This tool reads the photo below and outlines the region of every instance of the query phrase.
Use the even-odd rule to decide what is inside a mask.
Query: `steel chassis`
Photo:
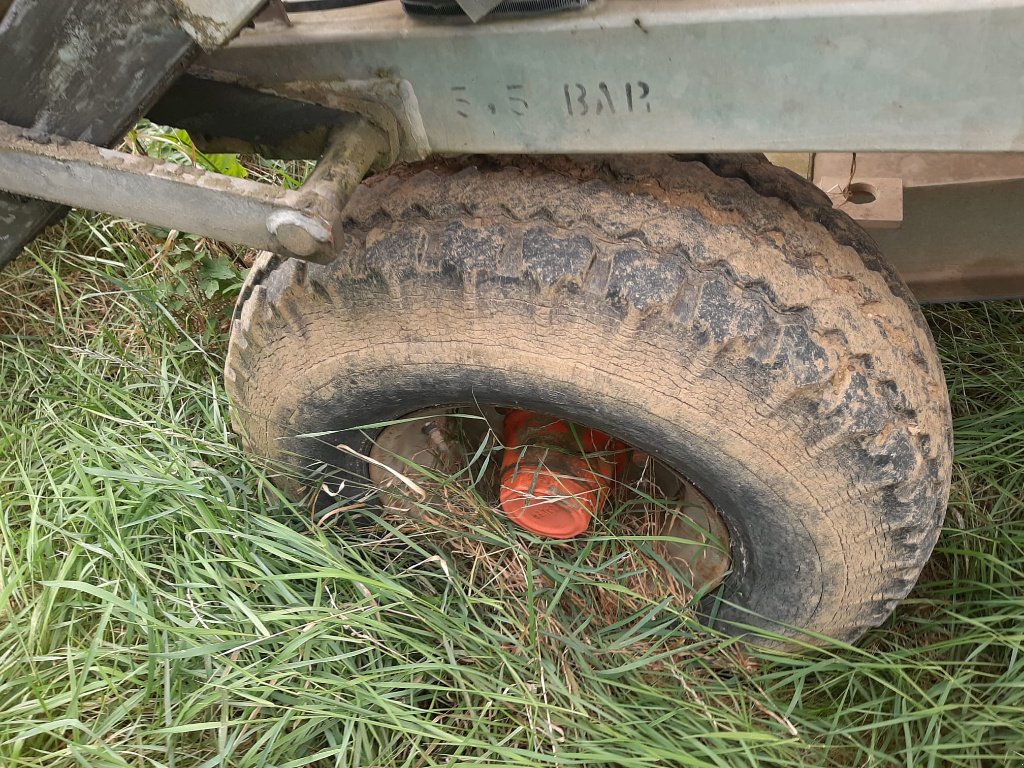
[[[788,152],[814,157],[803,170],[875,233],[891,259],[923,300],[1024,295],[1024,159],[1024,131],[1024,0],[600,0],[581,12],[465,24],[428,23],[408,18],[397,2],[289,16],[276,0],[246,29],[261,0],[149,0],[131,11],[97,0],[65,0],[59,4],[60,24],[45,0],[15,0],[0,27],[0,188],[12,194],[0,196],[0,265],[66,205],[95,209],[313,260],[330,260],[347,197],[367,170],[440,153]],[[207,149],[256,151],[272,156],[322,158],[304,189],[290,193],[105,149],[141,114],[187,129]],[[859,204],[849,191],[864,190],[873,202]],[[92,47],[75,48],[84,28]]]

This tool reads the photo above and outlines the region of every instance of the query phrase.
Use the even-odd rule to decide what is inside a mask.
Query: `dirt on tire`
[[[807,182],[756,155],[556,158],[464,158],[400,167],[366,182],[348,205],[339,259],[324,267],[264,254],[252,270],[236,309],[225,374],[237,424],[250,450],[269,459],[366,473],[331,442],[297,436],[330,430],[363,453],[373,431],[351,429],[447,402],[487,402],[533,408],[604,429],[682,472],[717,505],[731,533],[734,570],[716,596],[717,624],[738,632],[748,623],[792,635],[807,631],[851,640],[885,619],[912,587],[938,537],[948,497],[952,450],[948,394],[929,332],[913,298],[867,234]]]

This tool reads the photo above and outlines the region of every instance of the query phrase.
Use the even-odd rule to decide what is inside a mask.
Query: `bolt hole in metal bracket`
[[[822,176],[815,182],[830,198],[834,207],[843,211],[867,229],[899,229],[902,225],[904,216],[903,203],[903,178],[856,178],[833,176]]]
[[[397,124],[385,125],[355,113],[334,128],[324,152],[311,175],[299,189],[292,190],[78,142],[0,122],[0,190],[75,207],[91,209],[169,229],[175,229],[319,263],[328,263],[335,257],[344,206],[369,170],[385,168],[394,162]]]

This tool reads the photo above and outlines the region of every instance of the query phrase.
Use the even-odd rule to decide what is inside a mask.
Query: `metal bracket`
[[[92,209],[170,229],[176,229],[320,263],[333,260],[345,205],[367,172],[392,162],[391,142],[385,132],[364,117],[353,116],[335,129],[317,166],[300,190],[291,190],[77,142],[0,123],[0,190],[73,206]]]
[[[842,210],[867,229],[897,229],[903,224],[903,178],[876,177],[864,178],[858,176],[853,180],[836,176],[820,178],[816,183],[830,198],[835,208]]]
[[[251,19],[267,0],[170,0],[178,12],[181,26],[206,50],[211,51],[219,47],[235,36],[243,25]]]
[[[112,3],[107,0],[18,0],[13,4],[0,0],[0,9],[10,7],[0,24],[0,120],[14,124],[99,145],[117,141],[155,98],[164,92],[176,73],[199,49],[192,39],[179,25],[179,20],[166,2]],[[44,226],[65,214],[64,207],[29,199],[19,199],[0,193],[0,268],[15,257]]]
[[[1024,296],[1024,200],[1024,154],[928,153],[898,153],[816,154],[814,158],[814,183],[827,191],[836,186],[872,185],[878,202],[886,200],[887,192],[877,186],[878,180],[894,179],[898,182],[903,221],[899,228],[878,228],[877,224],[856,215],[868,205],[847,204],[841,208],[867,228],[887,258],[921,301],[966,301]]]

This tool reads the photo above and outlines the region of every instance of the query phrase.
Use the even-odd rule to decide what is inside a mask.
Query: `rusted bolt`
[[[278,210],[269,214],[266,221],[267,228],[285,250],[297,256],[308,257],[317,253],[321,246],[331,242],[331,232],[329,227],[319,219],[305,215],[293,210]]]

